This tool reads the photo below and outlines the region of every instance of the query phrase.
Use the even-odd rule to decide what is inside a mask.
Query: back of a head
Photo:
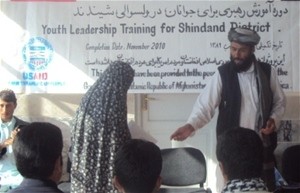
[[[22,176],[29,178],[40,179],[47,179],[52,173],[54,169],[56,161],[61,155],[63,146],[63,140],[61,130],[56,126],[50,123],[44,122],[34,122],[24,127],[18,132],[17,136],[14,141],[13,145],[13,149],[16,161],[16,165],[18,170]]]
[[[0,91],[0,100],[2,100],[8,102],[12,102],[16,104],[17,101],[16,96],[13,90],[7,89]]]
[[[119,182],[127,193],[152,193],[155,187],[157,180],[160,175],[162,167],[162,159],[161,152],[158,146],[151,142],[139,139],[132,139],[121,147],[117,153],[114,165],[115,174]]]
[[[227,176],[228,180],[239,179],[243,179],[256,178],[261,177],[263,166],[263,145],[261,140],[258,134],[253,130],[248,129],[244,128],[236,128],[227,131],[220,135],[218,139],[216,153],[218,161],[222,163],[224,172]]]

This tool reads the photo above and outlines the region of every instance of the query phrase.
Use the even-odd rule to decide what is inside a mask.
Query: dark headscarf
[[[134,78],[134,71],[128,63],[118,61],[109,65],[97,81],[92,86],[84,96],[74,118],[72,134],[72,148],[73,154],[71,174],[71,192],[103,192],[107,193],[114,192],[114,188],[112,183],[113,173],[113,163],[116,151],[127,141],[131,138],[127,123],[127,92]]]

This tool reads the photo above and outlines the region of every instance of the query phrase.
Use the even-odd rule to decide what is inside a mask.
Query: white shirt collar
[[[14,116],[13,116],[11,120],[9,122],[5,122],[5,124],[0,118],[0,122],[1,126],[4,125],[6,125],[6,127],[10,127],[14,127],[14,126],[16,122],[16,120]],[[15,128],[11,128],[13,129]]]

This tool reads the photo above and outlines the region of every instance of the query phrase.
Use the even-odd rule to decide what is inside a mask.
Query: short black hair
[[[162,158],[160,148],[151,142],[140,139],[132,139],[126,143],[118,150],[114,163],[114,169],[115,175],[122,186],[126,192],[135,193],[150,193],[154,190],[157,180],[160,175],[162,167]]]
[[[228,180],[237,179],[242,179],[257,178],[261,177],[263,166],[263,146],[262,141],[258,134],[253,130],[245,128],[239,127],[238,128],[230,129],[225,132],[218,137],[217,143],[216,154],[218,161],[222,163],[224,171],[228,178]]]
[[[7,89],[0,91],[0,99],[6,102],[12,102],[16,104],[17,103],[17,99],[15,94],[13,90]]]
[[[40,179],[48,179],[51,175],[53,173],[56,161],[60,157],[61,157],[63,145],[63,139],[61,130],[56,126],[50,123],[46,122],[33,122],[28,125],[20,129],[13,143],[13,150],[16,162],[17,168],[21,175],[27,178]]]

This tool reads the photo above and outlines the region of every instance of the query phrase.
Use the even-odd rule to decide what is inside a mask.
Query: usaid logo
[[[23,59],[25,63],[29,68],[31,70],[36,71],[45,70],[50,62],[52,61],[53,53],[53,49],[51,45],[46,39],[39,37],[35,37],[30,39],[28,43],[24,46],[22,54],[23,54]]]

